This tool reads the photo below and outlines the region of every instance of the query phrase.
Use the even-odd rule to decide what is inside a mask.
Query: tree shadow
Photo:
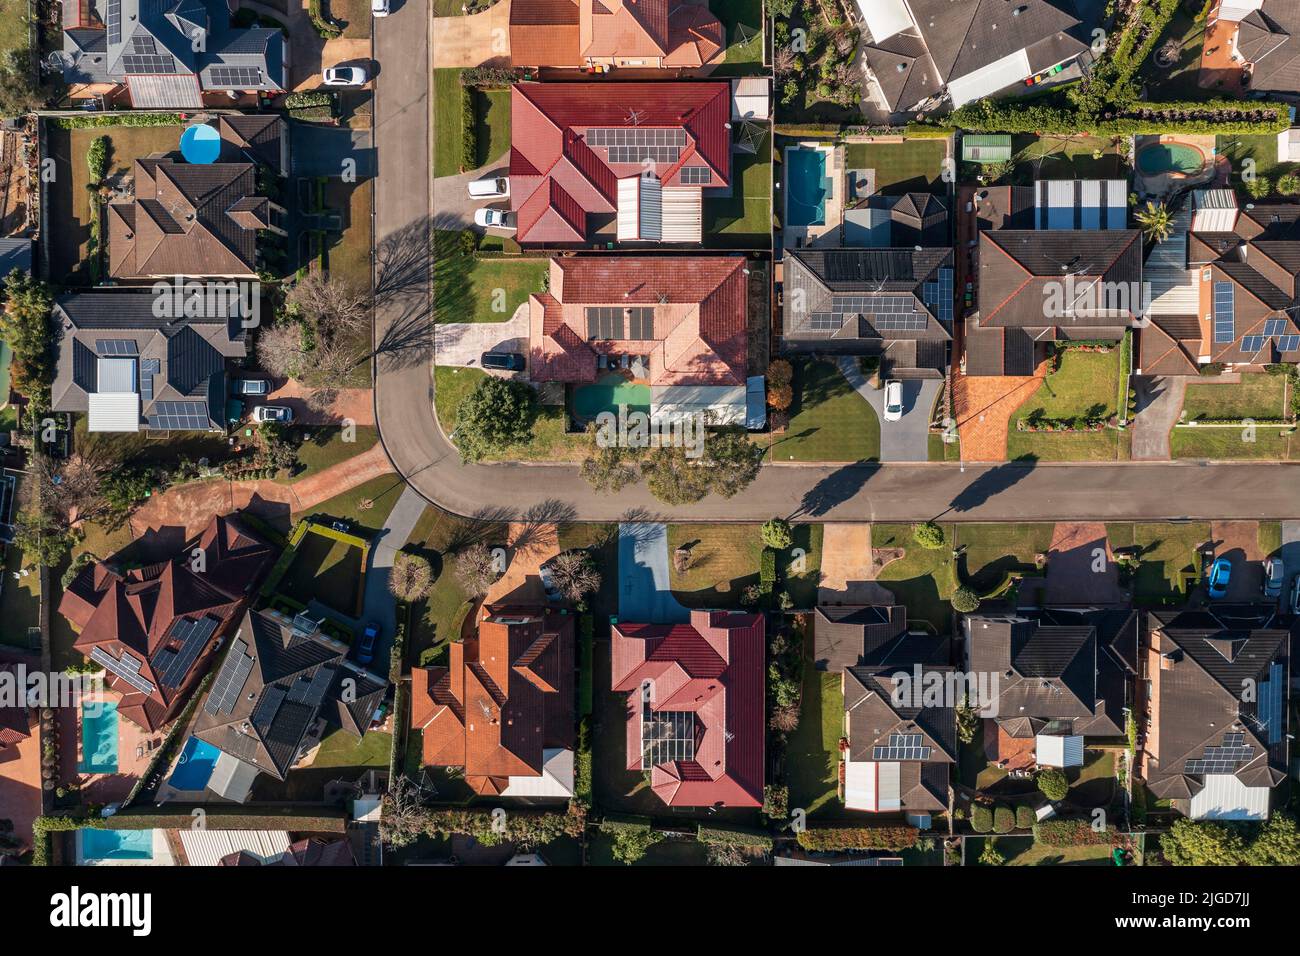
[[[383,239],[376,247],[376,272],[375,299],[377,304],[386,303],[395,296],[416,295],[427,297],[432,266],[434,259],[432,219],[425,215]]]
[[[1026,454],[1006,463],[990,468],[964,489],[950,502],[949,510],[961,513],[974,510],[984,505],[993,498],[1007,491],[1021,481],[1038,463],[1038,455]]]
[[[820,481],[804,495],[798,508],[789,517],[789,521],[800,518],[824,516],[835,508],[853,498],[868,481],[874,472],[869,460],[860,460],[841,467]]]

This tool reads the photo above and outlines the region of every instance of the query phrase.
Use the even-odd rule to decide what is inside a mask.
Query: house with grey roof
[[[200,286],[191,292],[202,308],[158,309],[160,297],[148,289],[74,293],[57,298],[52,315],[57,328],[57,369],[52,391],[54,410],[88,415],[89,431],[224,430],[227,393],[227,361],[247,356],[243,306],[237,296],[207,295],[208,286]]]
[[[1273,790],[1286,779],[1289,762],[1290,629],[1278,622],[1274,606],[1217,606],[1206,608],[1150,611],[1147,619],[1148,638],[1142,657],[1144,684],[1143,731],[1138,771],[1155,797],[1172,800],[1176,810],[1196,819],[1263,820],[1269,815]]]
[[[948,101],[955,107],[998,93],[1057,66],[1066,67],[1091,56],[1092,30],[1100,25],[1103,3],[1096,0],[907,0],[857,0],[865,24],[863,53],[873,98],[893,112],[911,111]]]
[[[331,732],[340,728],[360,738],[368,731],[383,702],[388,683],[348,660],[348,646],[324,633],[317,622],[304,613],[291,618],[270,609],[246,613],[195,720],[193,734],[221,750],[224,756],[249,768],[235,777],[246,779],[261,772],[281,780]]]
[[[1232,52],[1234,62],[1241,64],[1245,90],[1293,99],[1300,88],[1300,0],[1226,0],[1213,6],[1209,23],[1218,26],[1218,34]]]
[[[897,248],[855,249],[788,249],[784,263],[784,283],[782,345],[787,352],[812,352],[880,357],[882,376],[893,378],[941,378],[947,369],[953,317],[953,251],[947,248]]]
[[[907,610],[904,605],[823,605],[816,609],[814,620],[814,665],[819,670],[836,674],[856,665],[879,666],[897,666],[900,662],[909,663],[918,655],[926,661],[948,662],[949,638],[930,635],[924,632],[909,632]]]
[[[229,7],[221,0],[90,0],[64,4],[63,75],[72,99],[113,95],[124,90],[131,106],[137,109],[194,109],[226,105],[241,94],[253,93],[275,95],[288,89],[288,42],[279,30],[259,26],[244,28],[232,27]]]

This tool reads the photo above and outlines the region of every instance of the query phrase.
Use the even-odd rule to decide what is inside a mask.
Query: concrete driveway
[[[434,329],[435,349],[435,361],[437,365],[466,367],[479,367],[482,353],[489,351],[506,351],[526,354],[529,334],[527,303],[523,303],[516,310],[512,317],[504,322],[452,323],[437,324]]]
[[[468,228],[480,229],[473,224],[474,211],[481,206],[494,206],[504,209],[509,209],[510,199],[476,200],[469,196],[468,185],[471,181],[491,178],[498,175],[508,175],[508,153],[492,164],[462,174],[435,178],[433,185],[433,201],[435,228],[453,230]]]
[[[677,623],[689,620],[690,612],[673,597],[670,588],[670,563],[666,525],[661,523],[626,522],[619,525],[619,617],[621,621],[640,623]]]
[[[940,379],[903,380],[903,416],[898,422],[884,421],[884,388],[874,389],[861,370],[856,356],[839,356],[837,366],[848,382],[874,409],[880,422],[880,457],[883,462],[913,462],[929,460],[929,429],[931,414],[943,383]]]
[[[1119,584],[1119,568],[1113,559],[1104,523],[1072,523],[1060,522],[1055,525],[1049,550],[1046,574],[1047,604],[1073,605],[1120,606],[1125,600],[1125,595]]]
[[[353,159],[356,164],[355,174],[359,180],[370,179],[376,175],[377,163],[370,130],[310,124],[291,120],[290,125],[292,171],[294,175],[309,177],[321,176],[338,177],[343,173],[345,159]]]
[[[1211,525],[1211,541],[1214,545],[1216,557],[1227,558],[1231,565],[1227,594],[1223,600],[1234,603],[1246,603],[1260,600],[1263,577],[1262,560],[1264,556],[1259,548],[1258,531],[1258,521],[1213,521]]]
[[[893,604],[893,593],[874,581],[874,571],[872,565],[871,526],[866,523],[827,523],[823,531],[822,556],[817,601],[818,605],[850,605]]]
[[[1137,394],[1136,412],[1132,422],[1132,458],[1139,461],[1158,460],[1169,460],[1171,452],[1170,438],[1171,430],[1178,419],[1183,406],[1187,376],[1134,376],[1134,387]]]
[[[404,546],[426,506],[422,497],[408,486],[403,491],[386,521],[371,552],[371,565],[366,574],[363,604],[363,622],[373,622],[379,625],[380,635],[376,643],[374,659],[366,668],[379,676],[387,677],[396,627],[395,601],[389,589],[389,580],[396,553]]]
[[[487,10],[467,16],[435,17],[433,21],[433,38],[432,59],[434,68],[471,67],[487,64],[510,66],[509,32],[511,0],[500,0]]]

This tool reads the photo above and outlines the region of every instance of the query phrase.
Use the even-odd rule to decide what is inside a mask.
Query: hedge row
[[[697,830],[697,840],[704,845],[717,845],[751,847],[769,851],[773,848],[773,839],[771,835],[760,831],[738,827],[718,826],[707,826],[700,824]]]
[[[1137,106],[1114,115],[1094,116],[1071,108],[982,100],[958,108],[946,119],[950,124],[968,131],[999,133],[1088,133],[1102,135],[1173,133],[1276,133],[1290,127],[1289,109],[1283,104],[1265,102],[1245,104],[1239,101],[1177,102]]]
[[[85,128],[97,128],[119,126],[144,127],[179,125],[184,122],[179,113],[171,112],[163,113],[108,112],[86,115],[53,117],[49,121],[53,127],[66,130]]]
[[[874,827],[819,828],[805,830],[799,833],[797,839],[803,849],[816,852],[863,849],[903,850],[914,846],[918,837],[918,829],[907,826],[880,826]]]
[[[465,169],[474,169],[477,165],[477,139],[475,102],[476,90],[472,87],[462,85],[462,163]]]
[[[1112,826],[1107,826],[1099,830],[1094,828],[1088,820],[1048,820],[1034,826],[1034,837],[1037,842],[1047,846],[1062,847],[1088,845],[1106,845],[1115,843],[1116,831]]]
[[[607,814],[602,820],[599,826],[601,832],[610,834],[622,831],[634,832],[649,831],[652,826],[652,819],[646,816]]]

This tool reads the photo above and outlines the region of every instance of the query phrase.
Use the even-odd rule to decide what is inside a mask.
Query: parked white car
[[[516,227],[510,213],[504,210],[489,208],[480,208],[475,210],[474,219],[475,224],[484,228],[494,228],[511,231],[515,231]]]
[[[337,66],[324,69],[322,82],[327,86],[334,86],[357,87],[362,86],[368,81],[368,74],[364,68],[355,66]]]
[[[468,194],[475,199],[483,199],[504,198],[509,196],[509,177],[495,177],[486,179],[475,180],[468,183]]]
[[[283,406],[261,405],[255,408],[252,415],[254,421],[260,423],[271,422],[288,423],[292,421],[293,414],[291,408]]]
[[[372,16],[377,17],[386,17],[390,14],[389,0],[371,0],[371,6]]]
[[[890,380],[885,383],[884,421],[889,422],[900,421],[903,411],[903,395],[902,382],[898,380]]]

